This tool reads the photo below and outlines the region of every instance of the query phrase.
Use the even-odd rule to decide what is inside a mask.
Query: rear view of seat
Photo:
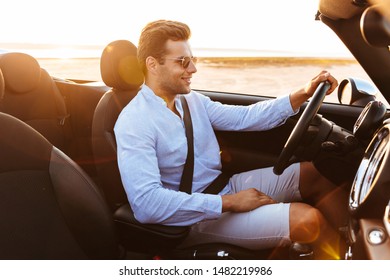
[[[5,53],[0,55],[0,68],[4,76],[5,90],[3,99],[0,103],[0,112],[9,114],[21,120],[31,126],[46,137],[51,143],[62,150],[67,153],[68,149],[67,137],[70,131],[67,112],[64,100],[51,77],[46,70],[42,69],[37,60],[28,54],[20,53]]]
[[[62,259],[117,259],[124,256],[117,242],[112,216],[107,205],[97,188],[92,181],[77,164],[47,141],[41,134],[23,122],[14,117],[7,114],[0,113],[0,229],[0,259],[33,260]]]
[[[0,255],[0,259],[33,260],[62,259],[116,259],[125,257],[117,242],[113,219],[109,208],[94,183],[82,169],[67,156],[51,144],[39,133],[30,126],[12,116],[0,112]],[[4,79],[0,69],[0,103],[4,95]]]

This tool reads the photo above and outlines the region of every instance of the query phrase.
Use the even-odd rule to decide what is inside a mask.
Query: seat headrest
[[[116,40],[107,45],[103,51],[100,62],[101,75],[104,82],[107,86],[117,89],[125,90],[138,89],[144,80],[144,76],[138,63],[137,56],[137,47],[129,41],[125,40]]]
[[[0,67],[3,73],[6,88],[8,88],[12,91],[17,93],[21,93],[30,91],[34,89],[38,86],[40,79],[41,73],[41,69],[39,64],[37,60],[31,56],[27,54],[14,52],[15,53],[5,53],[0,56]]]
[[[5,90],[5,84],[3,75],[1,69],[0,70],[0,103],[2,99],[3,99]]]

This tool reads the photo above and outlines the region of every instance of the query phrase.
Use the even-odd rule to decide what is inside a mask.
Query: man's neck
[[[145,84],[149,87],[150,87],[155,95],[158,96],[164,100],[167,105],[168,108],[177,115],[180,116],[180,115],[176,108],[175,103],[176,94],[170,94],[160,90],[154,88],[147,84]]]

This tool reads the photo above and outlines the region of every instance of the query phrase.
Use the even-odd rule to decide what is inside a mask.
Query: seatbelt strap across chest
[[[193,130],[191,117],[189,109],[188,104],[184,96],[180,96],[181,101],[183,109],[183,119],[185,127],[185,131],[187,140],[187,144],[188,148],[187,157],[184,168],[181,180],[180,187],[180,191],[187,192],[185,193],[191,194],[192,192],[193,171],[194,167],[194,158],[193,135]]]
[[[193,133],[193,129],[191,117],[187,101],[184,96],[180,96],[181,101],[183,109],[183,120],[184,122],[187,141],[188,150],[187,157],[184,168],[182,176],[179,190],[191,194],[192,192],[193,173],[194,167],[194,150]],[[231,177],[225,173],[221,173],[202,193],[217,194],[225,187]]]

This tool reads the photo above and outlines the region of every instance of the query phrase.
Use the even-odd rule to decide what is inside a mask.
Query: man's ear
[[[148,71],[148,72],[152,72],[156,71],[157,65],[158,67],[158,62],[154,57],[150,56],[146,58],[146,67]]]

